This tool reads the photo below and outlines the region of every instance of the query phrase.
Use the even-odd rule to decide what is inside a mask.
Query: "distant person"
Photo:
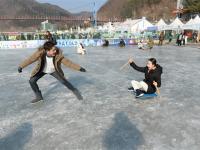
[[[184,47],[186,43],[186,34],[185,31],[182,35],[182,43]]]
[[[86,53],[86,51],[82,43],[79,43],[77,47],[77,53],[81,55],[85,55]]]
[[[154,45],[154,41],[152,37],[149,36],[148,39],[147,45],[149,50],[151,50],[152,49]]]
[[[45,38],[45,40],[49,41],[53,41],[53,37],[51,33],[49,32],[51,31],[46,31]]]
[[[187,45],[188,41],[188,35],[186,31],[185,33],[185,45]]]
[[[145,49],[143,40],[140,40],[138,43],[138,48],[144,50]]]
[[[129,59],[129,64],[136,70],[145,74],[145,78],[144,80],[139,82],[134,80],[131,82],[132,86],[133,87],[128,88],[129,91],[135,91],[136,93],[136,98],[138,98],[144,95],[145,94],[152,94],[156,92],[158,87],[161,87],[161,80],[162,68],[157,62],[155,58],[150,58],[147,63],[147,66],[145,67],[141,67],[137,66],[133,60],[131,59]]]
[[[37,81],[44,76],[44,75],[49,74],[54,77],[58,80],[75,94],[78,99],[81,100],[83,99],[80,93],[71,83],[67,81],[61,68],[61,64],[64,64],[66,67],[83,72],[86,72],[86,70],[78,65],[73,63],[73,62],[68,59],[64,57],[61,50],[57,48],[53,42],[49,41],[45,43],[43,47],[41,47],[34,53],[28,58],[20,64],[18,68],[18,72],[21,73],[23,68],[24,68],[33,63],[37,61],[38,63],[32,73],[29,82],[33,91],[34,91],[36,97],[35,99],[31,101],[31,103],[35,103],[40,101],[44,99],[41,92],[37,84]]]
[[[144,50],[152,50],[153,46],[154,46],[154,42],[153,37],[152,39],[149,35],[148,38],[148,40],[146,44],[142,42],[138,43],[138,45],[139,49]]]
[[[157,45],[162,46],[163,44],[163,42],[165,37],[164,32],[160,32],[162,33],[159,35],[159,44]]]
[[[122,38],[119,43],[119,47],[125,47],[125,45],[126,45],[124,40]]]
[[[57,41],[56,40],[50,32],[51,31],[46,31],[45,38],[46,42],[47,41],[53,42],[56,46],[57,45]]]
[[[170,32],[169,35],[169,43],[173,42],[172,41],[173,35],[172,37],[172,32]]]
[[[180,33],[179,35],[178,33],[177,40],[177,44],[178,46],[182,46],[183,34],[184,33]]]
[[[108,47],[109,45],[109,41],[108,40],[104,40],[103,47]]]
[[[193,36],[193,42],[198,43],[198,36],[197,32],[193,32],[192,38]]]

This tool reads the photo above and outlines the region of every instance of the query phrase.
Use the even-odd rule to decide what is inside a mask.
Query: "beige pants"
[[[143,81],[138,82],[138,81],[133,80],[132,82],[131,80],[132,87],[133,85],[134,90],[138,90],[139,89],[145,91],[146,93],[148,89],[148,85]]]

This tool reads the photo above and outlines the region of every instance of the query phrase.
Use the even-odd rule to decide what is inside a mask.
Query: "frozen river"
[[[168,46],[156,47],[151,52],[139,50],[135,47],[130,46],[122,49],[116,47],[104,48],[88,48],[88,55],[82,56],[77,55],[75,49],[63,49],[66,57],[79,64],[87,69],[87,73],[82,73],[70,70],[63,66],[65,74],[69,81],[80,90],[84,98],[84,101],[78,101],[72,93],[52,77],[47,75],[38,82],[44,97],[44,102],[33,105],[29,102],[35,97],[28,82],[33,65],[24,69],[22,75],[17,72],[18,64],[25,58],[31,54],[34,50],[29,49],[19,50],[0,50],[0,150],[199,150],[200,146],[200,72],[200,50],[196,48]],[[161,95],[155,99],[143,101],[136,100],[127,90],[132,79],[141,80],[145,76],[129,67],[120,72],[120,67],[132,56],[139,66],[144,66],[147,59],[151,57],[155,57],[163,68]]]

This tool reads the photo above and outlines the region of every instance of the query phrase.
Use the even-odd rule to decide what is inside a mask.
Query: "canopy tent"
[[[158,29],[159,31],[164,30],[165,30],[165,29],[167,25],[164,21],[163,19],[160,19],[158,23],[155,25]]]
[[[166,26],[164,30],[181,30],[183,26],[184,25],[178,17],[171,23],[171,24]]]
[[[147,30],[148,27],[152,27],[153,25],[147,20],[146,19],[144,16],[142,19],[138,19],[132,20],[133,19],[128,19],[124,22],[117,26],[115,28],[116,31],[122,31],[137,32],[141,32]]]
[[[178,31],[183,30],[199,30],[200,32],[200,17],[198,16],[197,16],[193,19],[191,19],[185,24],[177,17],[171,24],[167,25],[163,19],[161,19],[154,25],[151,23],[144,17],[140,19],[134,19],[136,20],[130,19],[128,19],[122,23],[120,22],[110,23],[112,22],[107,23],[102,26],[98,27],[98,30],[104,32],[111,32],[128,33],[132,33],[136,34],[145,31],[152,31],[159,30],[157,31],[172,30]]]
[[[143,18],[138,20],[136,23],[131,25],[131,32],[139,32],[144,31],[148,29],[148,27],[153,27],[153,23],[152,25],[144,16]]]
[[[197,15],[194,20],[194,30],[200,30],[200,17]]]
[[[183,27],[183,29],[188,30],[200,30],[200,17],[198,16],[197,15],[194,19],[190,19]]]
[[[188,30],[193,30],[194,29],[193,25],[194,27],[194,19],[191,18],[184,26],[183,24],[183,29]]]
[[[130,19],[127,19],[126,21],[120,24],[119,23],[117,27],[116,25],[116,30],[119,31],[131,31],[131,26],[135,24],[139,21],[141,20],[139,19],[134,20]]]

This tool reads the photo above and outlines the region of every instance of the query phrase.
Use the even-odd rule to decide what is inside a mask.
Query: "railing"
[[[74,17],[58,16],[18,16],[14,17],[8,16],[0,16],[0,20],[47,20],[62,21],[94,21],[90,19],[85,17]],[[108,21],[115,22],[121,22],[125,20],[122,19],[115,19],[117,18],[113,19],[114,18],[106,19],[98,18],[97,21],[100,22],[110,22]]]

